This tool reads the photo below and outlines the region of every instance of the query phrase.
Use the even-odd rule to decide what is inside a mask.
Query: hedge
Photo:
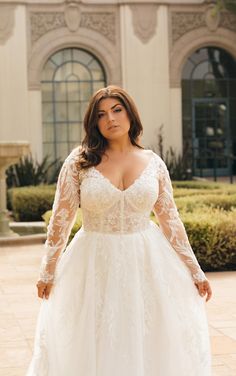
[[[175,200],[180,211],[185,210],[192,212],[199,207],[207,206],[222,208],[226,210],[231,210],[231,207],[235,207],[236,203],[236,186],[228,184],[218,184],[210,182],[201,182],[185,181],[183,182],[173,182]],[[55,185],[41,185],[38,186],[15,188],[8,190],[8,198],[9,202],[8,206],[13,212],[15,220],[26,221],[42,221],[42,214],[51,209],[55,192]]]
[[[197,209],[205,207],[218,208],[222,209],[226,211],[233,210],[231,209],[236,208],[236,194],[229,195],[219,194],[212,194],[208,195],[201,195],[193,196],[177,197],[175,200],[177,206],[180,211],[183,211],[192,212]]]
[[[206,210],[196,210],[192,213],[186,212],[181,212],[181,217],[183,221],[191,244],[198,260],[204,270],[236,270],[236,209],[227,212],[222,209],[210,208]]]
[[[202,267],[205,271],[210,270],[236,270],[236,185],[195,182],[173,182],[174,188],[175,200],[186,229],[192,247]],[[51,214],[51,209],[55,192],[55,185],[51,186],[26,187],[22,188],[12,188],[9,193],[15,218],[22,221],[31,221],[42,220],[42,214],[47,224]],[[81,210],[79,208],[76,220],[71,233],[69,242],[81,226],[82,222]]]
[[[206,211],[202,210],[197,210],[193,213],[183,212],[181,214],[181,218],[185,226],[189,239],[190,243],[201,266],[204,271],[236,270],[236,229],[235,225],[236,221],[236,209],[229,212],[219,209],[210,208]],[[69,243],[82,225],[82,218],[81,209],[78,209],[76,220],[70,235]],[[43,216],[47,226],[51,215],[51,211],[49,211]],[[151,218],[154,222],[157,222],[153,214],[152,213]]]
[[[11,205],[14,218],[17,221],[42,221],[42,216],[44,213],[52,208],[55,192],[55,185],[49,185],[45,186],[36,186],[13,188],[9,189],[9,197],[11,201]]]

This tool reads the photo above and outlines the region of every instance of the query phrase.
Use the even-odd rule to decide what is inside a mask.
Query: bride
[[[127,92],[117,86],[109,86],[96,92],[92,97],[84,119],[85,136],[81,147],[74,149],[64,162],[58,180],[52,215],[48,228],[45,253],[37,286],[39,298],[43,298],[36,329],[34,353],[26,376],[211,376],[211,359],[209,337],[204,296],[208,302],[212,294],[210,285],[192,250],[174,202],[171,183],[166,165],[157,154],[140,146],[139,139],[142,132],[142,126],[135,104]],[[83,214],[83,225],[66,248],[68,239],[79,205]],[[151,210],[155,215],[159,225],[150,220]]]

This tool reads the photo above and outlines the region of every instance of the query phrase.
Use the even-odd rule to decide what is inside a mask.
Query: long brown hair
[[[124,89],[113,85],[100,89],[93,95],[89,103],[84,119],[84,124],[85,136],[82,142],[82,146],[80,150],[79,165],[80,168],[87,168],[98,165],[101,161],[103,155],[108,145],[107,139],[103,137],[98,128],[98,111],[100,100],[107,98],[115,98],[125,107],[130,121],[130,128],[128,133],[132,144],[140,148],[143,148],[138,143],[138,138],[142,133],[143,129],[136,105],[133,100]]]

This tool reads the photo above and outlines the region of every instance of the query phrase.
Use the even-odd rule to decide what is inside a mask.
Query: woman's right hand
[[[53,283],[51,282],[46,283],[40,280],[39,280],[36,285],[38,290],[38,297],[41,298],[45,297],[47,300],[49,296],[52,288],[53,287]]]

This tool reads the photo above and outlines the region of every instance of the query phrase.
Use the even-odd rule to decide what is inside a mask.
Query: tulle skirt
[[[48,300],[44,299],[40,309],[36,331],[34,354],[26,376],[211,376],[211,359],[208,326],[205,307],[205,300],[199,294],[188,269],[171,246],[157,225],[151,222],[149,227],[143,231],[129,234],[111,234],[85,231],[81,228],[63,254],[57,266],[55,283]]]

